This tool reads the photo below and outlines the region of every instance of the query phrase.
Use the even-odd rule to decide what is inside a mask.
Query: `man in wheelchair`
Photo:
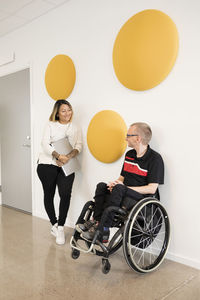
[[[104,243],[108,242],[110,231],[109,229],[112,225],[116,212],[108,208],[115,207],[120,207],[125,210],[129,210],[133,207],[135,203],[144,198],[149,197],[156,197],[159,201],[159,196],[158,185],[164,183],[164,164],[161,155],[149,147],[149,143],[152,136],[152,132],[150,126],[145,123],[139,122],[137,123],[133,123],[128,130],[126,138],[128,146],[132,148],[131,150],[127,151],[120,175],[118,179],[107,184],[103,182],[97,184],[94,199],[95,201],[93,219],[85,222],[79,217],[76,226],[76,230],[80,233],[82,238],[91,241],[94,237],[97,230],[99,231],[99,240]]]

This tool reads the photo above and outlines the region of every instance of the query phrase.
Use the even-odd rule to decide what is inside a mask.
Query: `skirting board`
[[[166,258],[175,262],[177,262],[194,268],[199,269],[200,269],[200,261],[193,260],[190,258],[185,257],[181,256],[178,256],[172,253],[168,252],[166,256]]]
[[[46,213],[37,212],[33,212],[35,213],[31,213],[33,214],[31,215],[42,219],[50,221],[49,220],[47,216]],[[65,225],[66,226],[72,228],[74,228],[74,224],[75,225],[72,221],[68,221],[68,220],[67,218]]]

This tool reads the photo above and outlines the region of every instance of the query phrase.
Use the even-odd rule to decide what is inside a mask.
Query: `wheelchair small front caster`
[[[110,271],[111,267],[110,263],[109,263],[108,259],[102,259],[102,271],[105,275],[106,274]]]
[[[80,255],[80,251],[76,249],[72,249],[71,256],[73,259],[78,259],[78,258]]]

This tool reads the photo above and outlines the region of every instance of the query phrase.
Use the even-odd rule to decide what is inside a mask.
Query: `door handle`
[[[29,144],[25,144],[25,143],[21,146],[25,147],[29,147],[30,149],[31,145]]]

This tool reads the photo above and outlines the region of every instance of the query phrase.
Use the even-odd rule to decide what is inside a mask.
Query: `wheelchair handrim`
[[[170,227],[168,215],[167,215],[166,211],[159,201],[152,198],[145,198],[138,203],[132,210],[129,215],[128,219],[126,223],[123,244],[123,249],[126,261],[131,268],[140,273],[145,273],[150,272],[156,269],[162,262],[165,256],[169,246]],[[162,213],[163,221],[162,226],[166,227],[166,231],[164,236],[160,253],[151,265],[150,263],[149,266],[143,267],[140,266],[140,263],[136,262],[134,255],[143,251],[143,254],[141,254],[142,259],[144,259],[145,254],[150,256],[155,254],[145,251],[151,244],[148,245],[148,238],[146,239],[147,247],[142,248],[141,246],[135,248],[132,244],[132,230],[134,229],[133,224],[135,224],[137,217],[144,207],[148,205],[152,204],[151,205],[155,204],[159,209],[159,213]],[[149,249],[150,251],[154,251],[150,248]],[[146,240],[144,239],[143,242]]]

